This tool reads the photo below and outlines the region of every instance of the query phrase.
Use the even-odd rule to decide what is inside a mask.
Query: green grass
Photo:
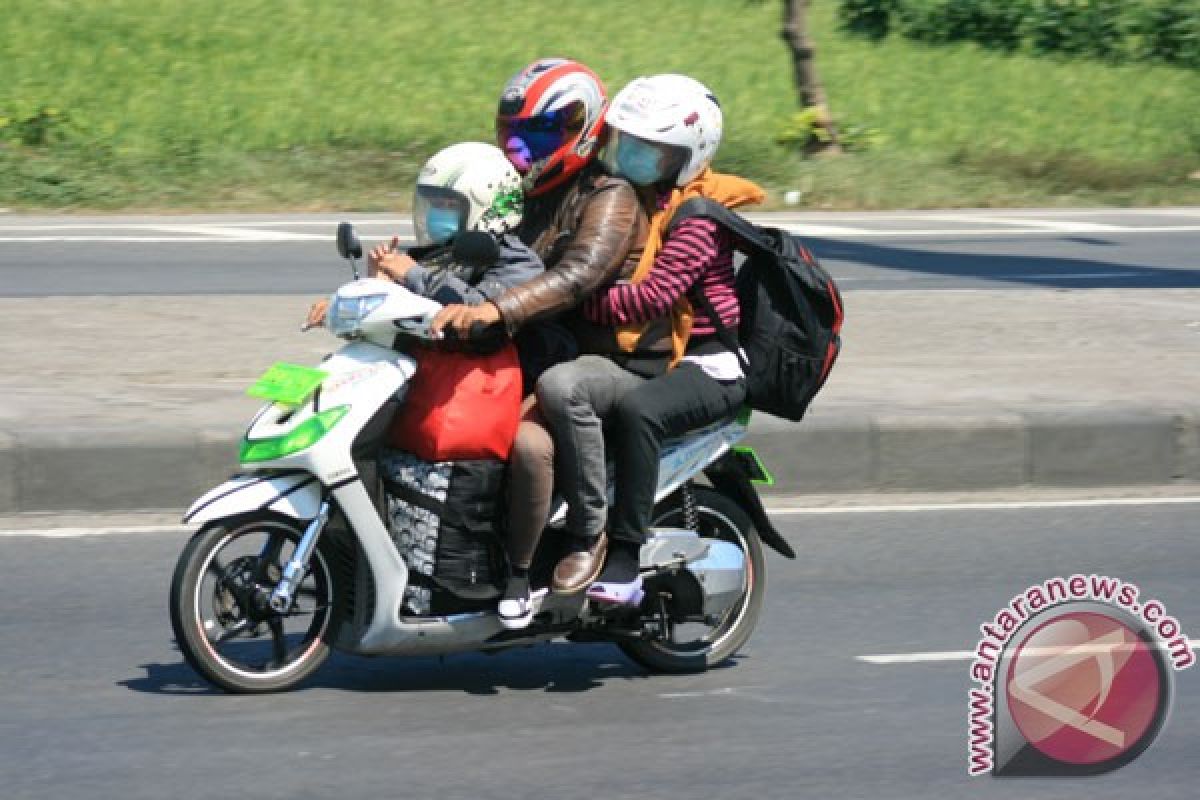
[[[466,139],[489,139],[496,95],[508,76],[537,55],[566,54],[591,64],[614,91],[635,75],[674,70],[691,74],[715,88],[726,112],[726,136],[716,166],[760,180],[775,192],[800,188],[807,206],[868,208],[976,205],[1200,203],[1200,181],[1187,178],[1200,167],[1200,73],[1178,69],[1002,55],[972,46],[924,47],[895,36],[875,44],[838,33],[833,0],[816,0],[813,13],[819,65],[836,115],[847,121],[880,129],[886,141],[870,153],[806,161],[773,141],[796,103],[787,53],[779,37],[779,0],[558,1],[364,0],[346,6],[317,0],[218,2],[210,0],[8,0],[0,22],[0,113],[14,121],[0,150],[0,205],[22,208],[331,208],[372,210],[407,206],[416,169],[439,146]],[[65,113],[65,121],[52,122],[43,146],[16,144],[14,125],[45,106]]]

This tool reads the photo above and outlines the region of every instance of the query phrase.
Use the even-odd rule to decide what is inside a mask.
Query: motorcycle
[[[639,554],[646,595],[637,609],[593,604],[583,592],[566,596],[535,590],[533,622],[525,629],[505,630],[495,611],[495,601],[466,600],[452,613],[408,614],[402,603],[410,571],[389,530],[374,465],[388,421],[403,399],[418,363],[404,351],[414,342],[432,340],[428,324],[441,305],[389,281],[358,277],[362,246],[352,226],[342,222],[337,231],[338,253],[350,262],[354,277],[332,295],[324,325],[346,343],[314,369],[276,364],[250,392],[268,401],[253,419],[240,446],[241,471],[194,502],[182,519],[198,528],[179,556],[170,590],[170,616],[176,640],[187,662],[204,678],[226,691],[246,693],[288,690],[315,673],[332,649],[369,656],[439,655],[467,651],[493,651],[561,638],[577,642],[610,641],[650,671],[677,673],[702,671],[729,658],[748,641],[763,607],[767,575],[763,544],[792,559],[796,555],[768,520],[753,483],[770,479],[753,452],[735,445],[745,436],[748,416],[694,432],[663,447],[652,535]],[[542,588],[560,553],[565,506],[557,504],[531,573]],[[453,254],[464,263],[494,259],[496,245],[488,234],[467,232],[457,236]]]

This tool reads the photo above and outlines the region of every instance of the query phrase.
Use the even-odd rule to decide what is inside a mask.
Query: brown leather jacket
[[[636,268],[643,249],[648,228],[648,217],[631,185],[591,167],[564,189],[531,201],[518,234],[545,262],[546,270],[529,282],[514,287],[493,299],[510,334],[527,325],[574,309],[585,297],[617,280],[630,278]],[[590,324],[578,314],[570,314],[567,322],[576,335],[582,352],[614,352],[615,332]]]

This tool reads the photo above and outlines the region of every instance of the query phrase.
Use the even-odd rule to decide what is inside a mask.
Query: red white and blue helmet
[[[524,178],[527,195],[539,195],[560,186],[596,156],[604,128],[608,97],[603,84],[594,72],[578,62],[560,58],[538,60],[524,68],[508,81],[499,100],[496,121],[497,144]]]

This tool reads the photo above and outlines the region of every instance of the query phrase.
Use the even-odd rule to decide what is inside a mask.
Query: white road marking
[[[993,280],[999,279],[1010,280],[1091,280],[1115,278],[1140,277],[1142,273],[1132,272],[1099,272],[1095,273],[1055,273],[1009,274],[1001,273],[993,277],[979,276]]]
[[[933,214],[924,218],[956,223],[976,224],[985,223],[1042,229],[1055,232],[1108,232],[1124,230],[1127,226],[1086,222],[1078,220],[1053,221],[1031,217],[996,215]]]
[[[973,659],[976,655],[975,651],[967,650],[941,651],[861,655],[856,656],[854,660],[877,665],[885,665],[966,661]],[[1034,654],[1054,655],[1063,651],[1059,648],[1046,647],[1044,648],[1031,648],[1027,651]],[[1165,643],[1157,643],[1156,648],[1166,651],[1169,649]],[[1194,651],[1200,651],[1200,643],[1192,643],[1190,648]],[[1096,647],[1095,652],[1102,652],[1104,648]],[[1087,651],[1086,647],[1080,651]]]
[[[164,243],[219,244],[265,244],[287,242],[310,241],[332,242],[333,236],[297,233],[268,232],[261,235],[233,237],[227,236],[201,236],[189,235],[167,236],[89,236],[75,235],[39,236],[0,236],[0,243]],[[391,238],[387,235],[360,235],[360,241],[385,241]],[[401,237],[401,242],[412,240],[408,237]]]
[[[1141,273],[1134,272],[1074,273],[1065,272],[1061,273],[999,273],[995,275],[980,274],[976,276],[960,275],[955,277],[961,280],[970,280],[975,279],[992,283],[997,281],[1046,280],[1090,280],[1140,277]],[[905,275],[882,274],[857,277],[846,277],[837,279],[840,286],[856,283],[895,282],[933,282],[946,279],[944,275]]]
[[[750,219],[807,236],[843,239],[929,237],[953,238],[985,236],[1015,237],[1098,233],[1120,235],[1200,232],[1200,225],[1135,225],[1091,222],[1077,218],[1085,213],[1072,211],[1070,216],[1048,212],[1038,215],[1057,219],[1046,219],[1014,213],[1008,215],[934,212],[915,214],[887,214],[838,217],[818,217],[782,214],[749,214]],[[110,222],[13,224],[0,225],[0,243],[123,243],[146,244],[246,243],[263,244],[328,240],[333,234],[301,233],[290,228],[332,227],[335,219],[324,220],[235,220],[216,222],[159,221],[153,222],[114,221]],[[920,223],[953,222],[962,227],[927,226],[909,229],[869,228],[870,223],[886,220]],[[386,226],[397,232],[412,231],[411,219],[356,220],[358,226]],[[1187,219],[1200,218],[1200,209],[1141,210],[1142,214],[1176,215]],[[364,241],[386,240],[388,235],[361,236]],[[838,224],[856,220],[869,226]]]
[[[703,697],[726,696],[743,696],[770,702],[768,698],[764,697],[754,691],[769,688],[764,686],[748,686],[746,687],[725,687],[716,689],[695,691],[660,693],[658,697],[666,699],[687,699]]]
[[[1054,229],[1040,228],[1014,228],[900,229],[848,229],[854,232],[843,235],[831,234],[827,238],[882,238],[937,237],[949,238],[986,236],[991,237],[1017,237],[1095,233],[1095,229],[1085,225],[1077,226],[1065,224]],[[1121,235],[1160,233],[1185,233],[1200,232],[1200,226],[1182,225],[1176,226],[1116,227],[1104,230],[1107,233]],[[797,223],[789,223],[776,226],[800,235],[820,236],[811,232],[813,228]]]
[[[796,233],[802,232],[806,235],[814,237],[841,238],[867,236],[872,232],[863,228],[828,225],[820,223],[790,222],[774,225]],[[773,225],[770,220],[761,220],[761,224]]]
[[[168,233],[177,233],[199,235],[209,235],[250,242],[310,240],[326,240],[334,237],[328,235],[274,231],[243,227],[204,225],[156,225],[145,225],[146,230]]]
[[[1167,497],[1122,497],[1067,500],[985,502],[906,504],[832,507],[822,506],[777,506],[767,500],[767,512],[772,515],[816,515],[866,513],[891,513],[957,511],[977,511],[1068,508],[1092,508],[1122,506],[1139,506],[1200,504],[1200,496],[1171,496]],[[179,534],[195,530],[192,525],[121,525],[102,527],[52,527],[0,529],[0,538],[32,537],[37,538],[77,538],[91,536],[157,534]]]
[[[795,506],[791,507],[767,507],[768,513],[772,515],[805,515],[871,513],[899,513],[953,511],[974,511],[1076,508],[1098,508],[1118,506],[1161,505],[1177,505],[1200,504],[1200,496],[1190,496],[1172,497],[1124,497],[1063,500],[985,502],[909,504],[862,506],[828,507]]]
[[[161,525],[138,525],[104,527],[71,527],[16,529],[0,530],[0,538],[20,538],[24,537],[57,539],[62,538],[78,538],[100,536],[162,534],[186,534],[195,530],[195,526],[179,525]]]

